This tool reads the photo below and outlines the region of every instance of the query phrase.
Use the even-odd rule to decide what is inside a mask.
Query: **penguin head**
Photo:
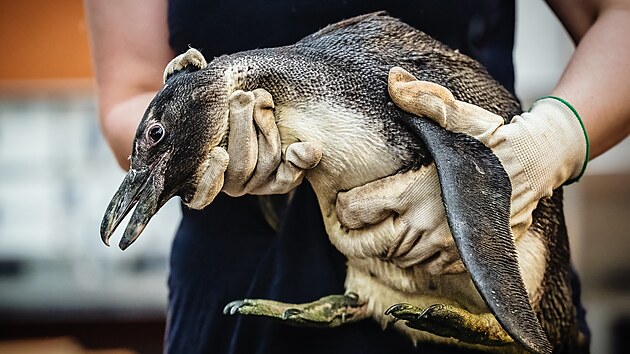
[[[226,97],[219,97],[224,90],[216,88],[220,80],[215,80],[212,73],[204,72],[207,64],[200,52],[193,48],[169,62],[164,73],[164,85],[149,105],[137,129],[133,144],[130,168],[121,185],[109,204],[101,224],[101,236],[104,243],[108,245],[110,237],[124,217],[136,206],[119,246],[124,249],[136,240],[153,215],[172,197],[180,196],[187,205],[194,199],[201,184],[205,191],[211,190],[214,195],[205,198],[211,200],[220,190],[223,184],[223,173],[214,174],[213,180],[209,180],[207,171],[217,164],[227,165],[227,152],[218,159],[213,149],[225,144],[228,127]]]

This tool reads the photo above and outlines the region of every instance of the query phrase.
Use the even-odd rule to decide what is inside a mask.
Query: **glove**
[[[503,118],[474,105],[455,100],[451,92],[439,85],[420,81],[401,68],[393,68],[390,72],[388,85],[390,95],[395,104],[404,110],[417,115],[428,117],[450,131],[466,134],[475,138],[492,150],[502,163],[511,181],[512,186],[511,221],[513,233],[517,237],[525,232],[531,223],[532,213],[540,199],[551,196],[553,191],[567,182],[576,181],[584,172],[588,159],[588,138],[578,113],[564,100],[553,97],[547,97],[536,101],[530,111],[513,117],[510,124],[504,124]]]
[[[221,190],[232,196],[240,196],[246,194],[256,194],[260,195],[281,194],[289,192],[301,183],[306,171],[317,166],[322,156],[322,149],[319,144],[308,142],[298,142],[290,144],[282,152],[281,140],[273,112],[274,104],[271,96],[265,89],[257,89],[251,92],[235,91],[228,99],[228,117],[229,129],[227,150],[221,147],[213,148],[204,164],[206,167],[198,182],[193,198],[187,204],[190,208],[201,209],[210,204]]]
[[[319,144],[308,142],[298,142],[288,145],[285,151],[281,151],[281,140],[273,112],[274,104],[270,93],[263,89],[257,89],[251,92],[236,91],[228,98],[229,106],[229,130],[227,152],[230,157],[230,161],[225,172],[225,180],[223,191],[232,196],[240,196],[246,194],[268,195],[273,194],[283,194],[289,192],[301,183],[306,171],[317,166],[322,156],[322,149]]]
[[[338,194],[336,205],[337,218],[342,226],[350,229],[345,237],[362,241],[354,244],[353,248],[365,256],[381,253],[381,258],[388,260],[403,268],[419,266],[426,272],[434,275],[463,272],[465,268],[460,258],[453,238],[450,232],[441,195],[437,172],[434,163],[414,171],[409,171],[380,179],[362,186]],[[360,249],[364,244],[369,246],[378,245],[372,253]],[[359,235],[360,229],[365,231],[363,235]],[[370,240],[378,237],[386,240]]]
[[[388,86],[391,98],[399,107],[411,113],[432,119],[446,129],[474,137],[492,150],[502,163],[511,181],[512,187],[511,210],[511,225],[514,236],[517,240],[529,227],[532,219],[532,213],[540,199],[551,195],[553,190],[569,180],[576,180],[584,171],[588,155],[588,141],[577,112],[564,101],[551,97],[542,99],[535,103],[530,112],[514,117],[510,124],[505,124],[502,118],[474,105],[456,100],[448,89],[436,84],[419,81],[401,68],[393,68],[390,72]],[[379,223],[383,223],[383,218],[395,212],[405,227],[396,231],[402,235],[408,229],[424,230],[419,225],[427,218],[435,218],[435,214],[444,214],[443,208],[421,208],[410,203],[411,196],[399,197],[399,192],[393,180],[404,177],[404,173],[387,178],[388,182],[376,181],[338,195],[336,210],[340,223],[351,229],[358,229]],[[438,188],[428,175],[422,170],[410,172],[422,176],[413,181],[414,186],[409,186],[409,193],[427,193],[429,188]],[[428,241],[438,251],[437,244],[446,245],[451,233],[444,232]],[[447,268],[440,269],[440,263],[429,267],[434,274],[448,272]],[[425,240],[421,236],[413,247],[426,249]],[[419,203],[426,203],[419,195],[416,199]],[[425,233],[439,231],[424,229]],[[411,241],[418,237],[407,236]],[[440,255],[447,260],[451,256]],[[442,238],[441,242],[436,242],[436,238]],[[382,211],[377,210],[386,205]]]

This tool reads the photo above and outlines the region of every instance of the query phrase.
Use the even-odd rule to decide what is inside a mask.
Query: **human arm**
[[[128,158],[131,154],[132,142],[139,122],[150,101],[161,87],[163,70],[174,55],[168,44],[167,11],[167,2],[163,0],[113,0],[109,1],[85,0],[85,8],[89,26],[93,63],[95,72],[101,129],[120,166],[125,170],[129,168]]]
[[[630,79],[630,44],[626,35],[630,32],[630,0],[592,0],[588,1],[548,0],[550,6],[562,22],[577,45],[576,49],[556,86],[550,94],[561,97],[568,101],[579,113],[585,126],[590,142],[590,159],[597,157],[630,135],[630,87],[627,83]]]

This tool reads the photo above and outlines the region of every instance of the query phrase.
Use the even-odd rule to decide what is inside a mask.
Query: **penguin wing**
[[[514,239],[511,233],[510,222],[511,182],[501,163],[491,150],[477,140],[464,134],[447,131],[428,119],[400,111],[400,119],[426,146],[436,165],[449,226],[456,243],[461,259],[471,275],[474,284],[493,314],[512,338],[526,349],[535,353],[551,353],[551,346],[533,310],[520,272]]]

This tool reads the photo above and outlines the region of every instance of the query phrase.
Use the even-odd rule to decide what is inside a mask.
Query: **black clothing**
[[[328,0],[285,0],[281,1],[255,0],[244,2],[225,0],[204,1],[198,0],[170,0],[168,18],[170,34],[169,43],[177,53],[184,53],[190,46],[199,49],[208,58],[250,49],[281,46],[291,44],[329,24],[354,16],[382,10],[427,33],[451,47],[478,60],[487,68],[491,75],[514,93],[514,76],[512,54],[514,42],[515,0]]]

